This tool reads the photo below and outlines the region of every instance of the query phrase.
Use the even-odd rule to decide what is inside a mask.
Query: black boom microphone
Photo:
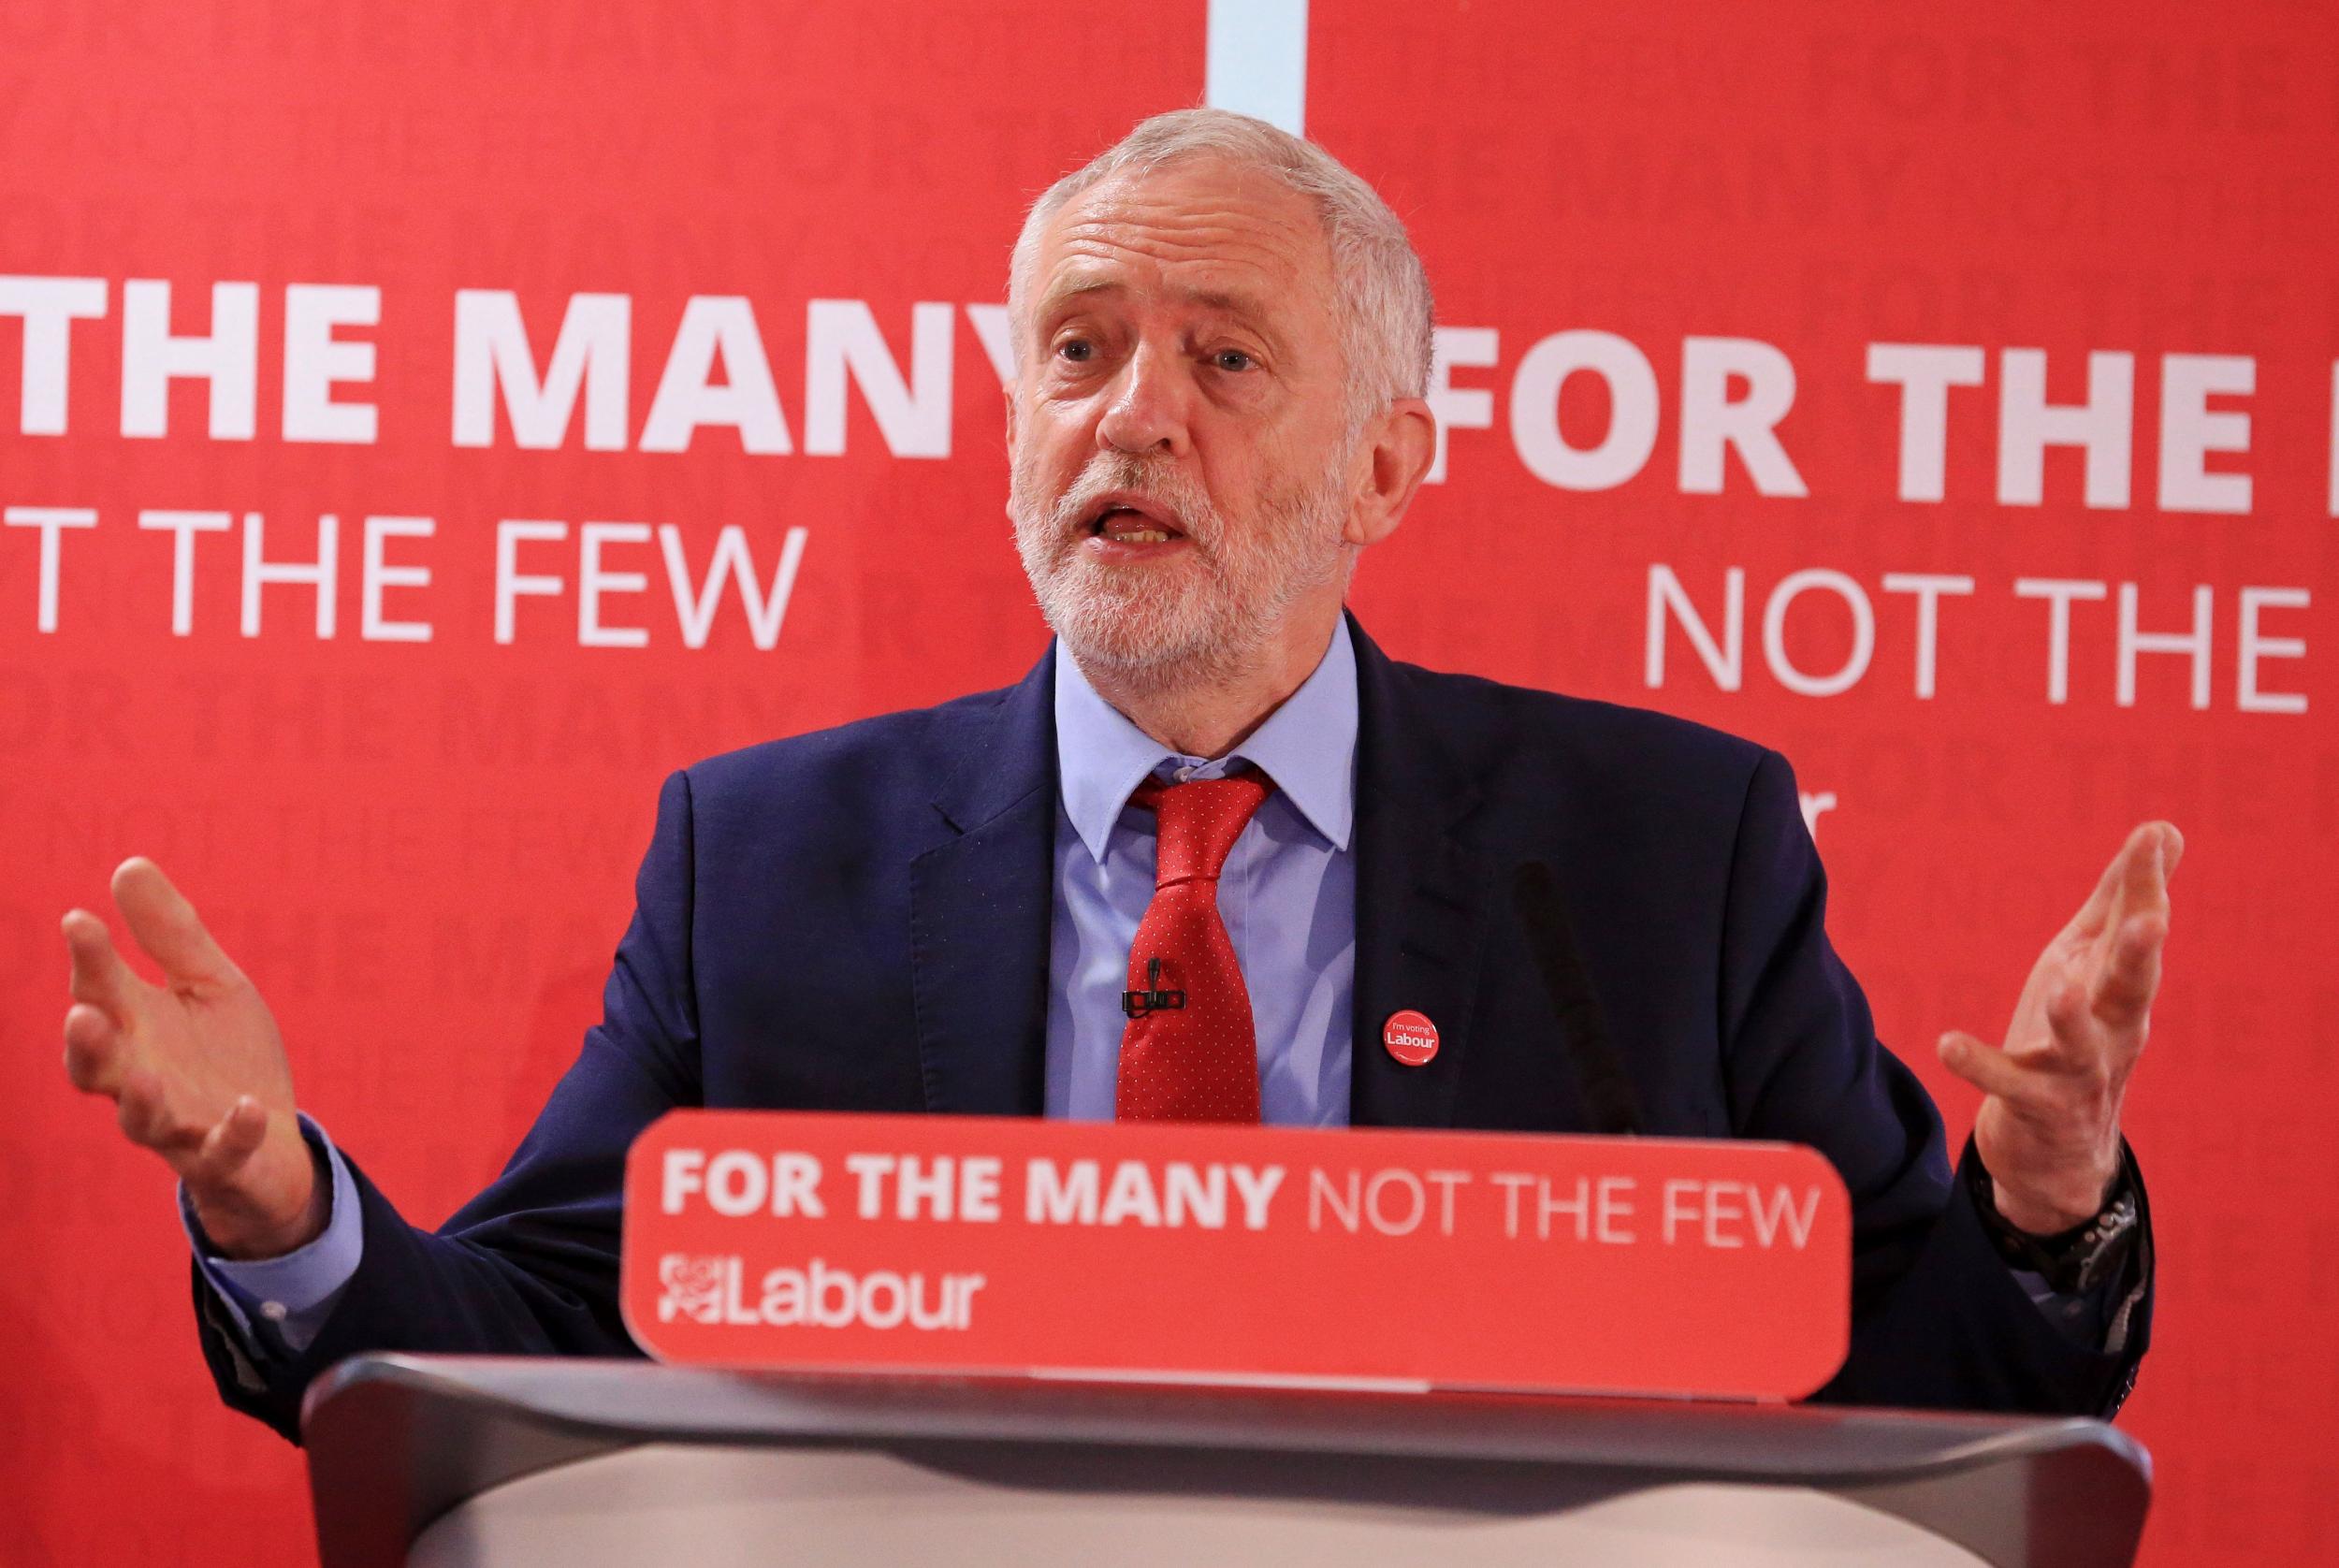
[[[1641,1131],[1636,1097],[1609,1039],[1603,1012],[1593,993],[1552,874],[1542,862],[1529,862],[1518,866],[1514,878],[1514,905],[1570,1051],[1598,1134],[1634,1135]]]

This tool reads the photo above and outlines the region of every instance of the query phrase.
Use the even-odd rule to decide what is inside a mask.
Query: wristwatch
[[[2012,1267],[2040,1274],[2050,1288],[2061,1293],[2083,1293],[2116,1277],[2134,1248],[2139,1229],[2140,1213],[2130,1155],[2123,1145],[2120,1170],[2097,1214],[2079,1225],[2049,1236],[2035,1236],[2015,1227],[1998,1211],[1991,1179],[1977,1158],[1971,1162],[1973,1198],[1986,1231],[2004,1259]]]

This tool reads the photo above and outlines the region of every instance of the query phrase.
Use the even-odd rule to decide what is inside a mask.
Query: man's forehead
[[[1042,237],[1039,267],[1042,298],[1053,304],[1073,298],[1160,293],[1181,303],[1246,314],[1265,313],[1296,286],[1329,283],[1329,255],[1312,203],[1260,171],[1208,160],[1102,181],[1057,212]]]

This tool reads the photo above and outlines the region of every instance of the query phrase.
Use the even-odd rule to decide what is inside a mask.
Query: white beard
[[[1235,679],[1255,667],[1296,602],[1344,572],[1348,554],[1341,536],[1345,512],[1342,485],[1353,443],[1345,443],[1321,476],[1263,497],[1252,526],[1234,527],[1213,507],[1199,484],[1170,463],[1110,450],[1096,454],[1063,495],[1047,503],[1028,465],[1019,458],[1011,481],[1010,504],[1018,551],[1046,620],[1086,674],[1151,691]],[[1191,559],[1160,566],[1116,566],[1095,559],[1082,545],[1089,531],[1078,519],[1097,497],[1117,489],[1157,501],[1170,511],[1188,538]]]

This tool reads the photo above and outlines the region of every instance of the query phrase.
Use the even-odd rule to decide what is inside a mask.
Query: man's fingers
[[[135,1142],[159,1150],[166,1140],[168,1129],[164,1088],[160,1075],[150,1068],[133,1066],[123,1074],[117,1097],[117,1123],[125,1136]]]
[[[2050,1055],[2066,1059],[2081,1057],[2093,1049],[2093,1032],[2090,1026],[2091,998],[2089,988],[2067,970],[2054,980],[2046,997],[2045,1013],[2049,1030]]]
[[[2181,853],[2182,840],[2171,824],[2156,821],[2140,825],[2131,834],[2115,864],[2122,875],[2116,905],[2122,918],[2167,908],[2167,874],[2172,868],[2172,839],[2176,852]]]
[[[135,1008],[137,988],[142,983],[116,951],[105,922],[91,912],[76,908],[64,917],[62,927],[70,960],[69,993],[78,1001],[103,1010],[119,1024],[127,1024]]]
[[[2166,908],[2166,884],[2183,852],[2184,839],[2172,823],[2157,820],[2137,826],[2110,862],[2072,924],[2088,935],[2101,931],[2113,919],[2155,908]]]
[[[175,887],[152,860],[135,856],[118,867],[111,881],[113,896],[137,941],[162,967],[174,985],[225,985],[238,978],[238,971],[204,927],[193,906]]]
[[[2160,841],[2163,879],[2172,877],[2185,853],[2185,839],[2180,830],[2172,821],[2157,820],[2145,825],[2157,832]]]
[[[126,1054],[126,1036],[105,1010],[88,1003],[76,1003],[65,1014],[63,1032],[66,1070],[78,1088],[107,1093],[110,1086],[104,1079],[108,1073],[118,1075],[119,1061]]]
[[[2162,952],[2169,931],[2165,913],[2151,912],[2125,919],[2114,938],[2110,958],[2098,977],[2088,1009],[2094,1016],[2112,1027],[2127,1029],[2140,1025],[2147,1017],[2159,982]]]
[[[123,1067],[129,1055],[128,1041],[111,1017],[98,1007],[80,1002],[68,1010],[65,1022],[65,1071],[74,1086],[85,1092],[111,1095],[117,1092]]]
[[[239,1098],[205,1136],[189,1166],[182,1173],[192,1188],[223,1183],[235,1174],[262,1144],[268,1126],[267,1111],[255,1097],[247,1095]]]
[[[2025,1099],[2030,1095],[2027,1068],[2001,1051],[1963,1031],[1952,1031],[1941,1038],[1938,1048],[1943,1063],[1953,1073],[1987,1094],[2012,1099]]]
[[[2102,871],[2096,885],[2073,921],[2073,926],[2089,933],[2099,930],[2112,914],[2126,880],[2140,829],[2130,835]]]

